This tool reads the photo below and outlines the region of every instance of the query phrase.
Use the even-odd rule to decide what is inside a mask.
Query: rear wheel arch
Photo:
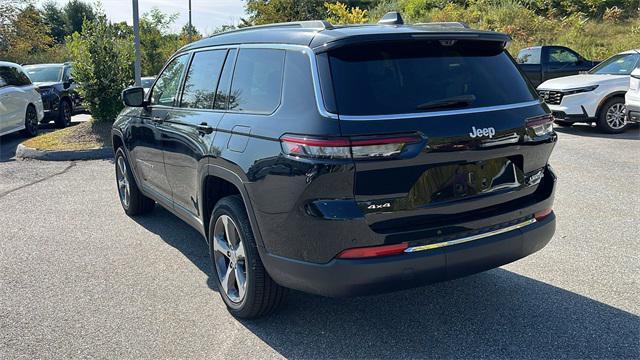
[[[262,239],[248,194],[240,177],[230,170],[216,165],[209,165],[208,170],[202,179],[201,186],[202,211],[203,223],[207,227],[216,204],[219,200],[227,196],[234,195],[239,195],[243,202],[255,238],[260,252],[264,247]],[[208,236],[207,232],[207,241],[209,241]]]

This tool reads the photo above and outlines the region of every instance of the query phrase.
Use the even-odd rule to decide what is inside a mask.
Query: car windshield
[[[628,54],[619,54],[612,57],[606,60],[595,67],[589,71],[590,74],[609,75],[628,75],[634,70],[640,59],[640,54],[636,53],[630,53]]]
[[[27,66],[23,68],[33,82],[57,82],[61,80],[62,74],[63,66]]]
[[[472,108],[512,104],[534,100],[536,97],[500,43],[493,44],[480,41],[460,40],[452,44],[429,40],[422,41],[362,44],[340,48],[329,53],[331,70],[338,111],[344,115],[380,115],[425,112],[467,107]]]

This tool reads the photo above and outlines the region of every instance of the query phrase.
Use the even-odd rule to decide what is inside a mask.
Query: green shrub
[[[66,39],[74,63],[72,76],[80,84],[78,92],[84,97],[85,105],[91,112],[94,119],[101,121],[113,121],[123,106],[120,98],[122,90],[132,83],[134,54],[132,37],[119,31],[119,27],[108,22],[105,16],[101,15],[95,21],[84,21],[82,34],[76,33]]]

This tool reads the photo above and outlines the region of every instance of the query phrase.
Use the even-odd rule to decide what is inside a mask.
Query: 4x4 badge
[[[391,207],[391,203],[387,202],[388,203],[380,204],[373,204],[368,206],[367,209],[372,210],[378,209],[389,208]]]

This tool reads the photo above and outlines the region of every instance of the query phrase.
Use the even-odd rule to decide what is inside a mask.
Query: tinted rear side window
[[[241,49],[238,54],[238,58],[236,62],[229,102],[229,109],[239,111],[254,113],[272,113],[279,106],[281,96],[285,51],[273,49]]]
[[[181,107],[200,109],[212,109],[215,97],[217,85],[227,52],[227,50],[215,50],[211,51],[206,51],[195,53],[187,74],[182,97]]]
[[[21,86],[30,85],[31,81],[27,75],[20,69],[15,67],[8,66],[6,67],[0,67],[0,87],[7,86]]]
[[[423,111],[420,105],[458,97],[475,99],[466,105],[457,104],[456,107],[481,107],[510,104],[534,100],[535,96],[512,61],[499,44],[476,41],[459,41],[449,46],[444,46],[438,41],[415,41],[404,43],[384,43],[361,45],[342,48],[330,53],[330,63],[335,94],[339,113],[345,115],[378,115],[411,113],[446,110],[437,106]]]

